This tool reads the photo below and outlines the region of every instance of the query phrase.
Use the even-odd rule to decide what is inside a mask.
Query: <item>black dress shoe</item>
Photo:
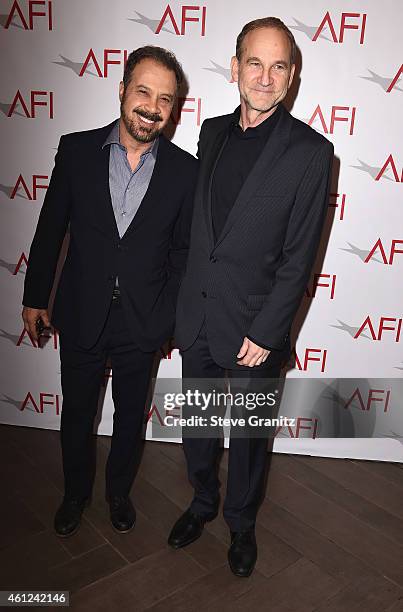
[[[84,508],[90,504],[90,498],[67,498],[65,497],[55,516],[54,523],[54,527],[56,534],[60,537],[66,537],[71,536],[76,533],[79,528],[81,522],[81,518]]]
[[[237,532],[231,532],[231,545],[228,552],[228,559],[231,570],[236,576],[245,577],[250,576],[253,571],[257,558],[257,548],[255,534],[254,530],[247,530],[249,531]]]
[[[110,513],[110,517],[112,525],[118,532],[123,533],[130,531],[134,527],[136,519],[136,512],[129,497],[119,496],[111,496],[109,499]]]
[[[204,525],[207,520],[211,520],[210,518],[206,518],[194,513],[189,508],[176,522],[169,536],[168,543],[172,548],[177,549],[181,548],[197,540],[201,535],[203,531]]]

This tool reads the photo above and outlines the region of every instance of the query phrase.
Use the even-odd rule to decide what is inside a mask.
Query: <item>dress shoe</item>
[[[257,558],[257,548],[255,534],[254,530],[247,530],[249,531],[235,532],[231,532],[231,545],[228,552],[228,559],[231,570],[236,576],[245,577],[250,576],[253,571]]]
[[[136,519],[136,512],[129,497],[119,496],[111,496],[109,499],[110,513],[110,517],[112,525],[118,532],[123,533],[130,531],[134,527]]]
[[[84,508],[90,504],[90,497],[84,498],[67,498],[65,497],[61,505],[57,510],[54,521],[54,527],[56,534],[60,537],[66,537],[71,536],[77,532],[81,522],[81,518]]]
[[[172,548],[177,549],[181,548],[197,540],[201,535],[203,531],[204,525],[207,520],[212,520],[209,518],[205,518],[195,513],[194,514],[189,508],[176,522],[169,536],[168,543]]]

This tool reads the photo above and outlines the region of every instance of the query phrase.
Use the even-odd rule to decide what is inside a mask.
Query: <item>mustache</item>
[[[161,122],[162,118],[160,114],[156,113],[150,113],[140,108],[135,108],[134,111],[141,116],[151,121],[156,122]]]

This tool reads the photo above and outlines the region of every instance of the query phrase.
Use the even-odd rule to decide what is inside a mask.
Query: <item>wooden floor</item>
[[[166,544],[167,535],[175,520],[188,505],[192,493],[186,477],[181,445],[147,442],[141,469],[132,493],[138,516],[136,528],[128,534],[117,534],[110,525],[104,495],[104,468],[110,441],[108,437],[98,437],[98,470],[92,504],[86,511],[79,533],[68,539],[57,539],[52,530],[54,512],[61,501],[62,479],[58,432],[0,425],[0,590],[23,589],[70,590],[72,610],[119,612],[147,610],[169,611],[262,610],[273,612],[403,612],[403,470],[400,464],[305,457],[279,454],[272,455],[267,498],[259,513],[257,530],[259,557],[254,575],[248,579],[234,577],[227,566],[228,530],[221,517],[209,524],[200,540],[184,550],[173,551]],[[226,452],[222,461],[221,476],[225,479]]]

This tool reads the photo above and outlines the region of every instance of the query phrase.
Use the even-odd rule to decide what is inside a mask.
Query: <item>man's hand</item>
[[[38,332],[36,324],[39,319],[42,319],[44,327],[50,327],[50,322],[47,309],[39,309],[27,307],[24,306],[22,313],[22,316],[24,323],[25,330],[38,342]]]
[[[259,346],[247,338],[245,337],[241,348],[237,356],[240,360],[236,364],[252,367],[259,365],[264,362],[265,362],[270,353],[270,351]]]

